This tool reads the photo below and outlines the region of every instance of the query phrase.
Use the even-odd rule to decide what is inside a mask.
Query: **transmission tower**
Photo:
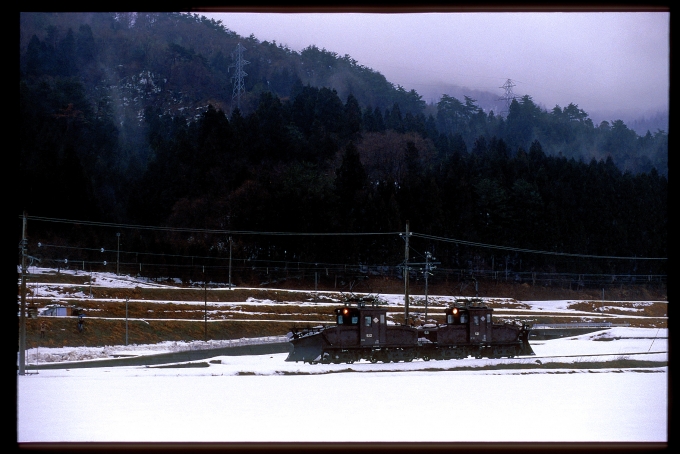
[[[243,79],[247,74],[243,69],[244,66],[250,63],[250,62],[243,59],[243,51],[246,49],[239,43],[232,54],[232,58],[236,62],[228,67],[230,68],[228,69],[235,68],[235,74],[231,78],[233,86],[232,99],[232,106],[235,97],[239,111],[240,109],[240,102],[241,94],[245,92],[245,87]]]
[[[505,109],[503,113],[507,114],[509,111],[509,107],[513,99],[516,99],[516,94],[515,96],[512,89],[515,85],[511,79],[507,79],[507,80],[500,88],[504,88],[505,92],[504,96],[501,97],[497,100],[501,101],[505,101],[506,105]]]

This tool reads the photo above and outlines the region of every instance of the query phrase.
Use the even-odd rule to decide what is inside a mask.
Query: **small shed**
[[[56,306],[51,306],[47,308],[43,311],[42,316],[70,316],[72,311],[73,310],[69,307],[58,305],[54,305]]]

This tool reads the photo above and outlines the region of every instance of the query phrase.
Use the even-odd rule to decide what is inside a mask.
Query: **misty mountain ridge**
[[[341,56],[325,49],[319,49],[312,43],[305,49],[298,53],[276,43],[258,40],[256,36],[243,37],[228,29],[229,25],[194,14],[198,26],[206,26],[223,31],[222,38],[235,43],[246,44],[247,75],[244,80],[247,92],[256,93],[264,88],[273,90],[285,99],[288,91],[271,78],[282,74],[267,74],[261,77],[255,69],[261,70],[263,66],[287,66],[291,77],[295,71],[302,81],[318,87],[322,84],[336,90],[341,99],[345,99],[350,92],[363,104],[381,108],[392,107],[391,96],[366,97],[366,90],[356,84],[358,70],[394,89],[404,89],[390,82],[377,71],[362,65],[347,55]],[[234,106],[230,99],[235,72],[233,48],[225,46],[221,49],[212,42],[216,39],[203,32],[195,35],[204,37],[211,43],[204,53],[205,43],[197,42],[193,45],[187,37],[175,35],[173,45],[181,58],[201,57],[216,70],[223,73],[224,86],[218,88],[222,96],[209,95],[202,100],[188,104],[186,97],[174,97],[165,107],[175,112],[198,108],[211,103],[229,113]],[[460,99],[470,97],[486,113],[492,112],[496,115],[507,115],[507,106],[502,88],[495,92],[467,88],[459,84],[430,84],[424,89],[409,91],[424,101],[430,112],[444,94]],[[596,110],[587,112],[595,125],[603,121],[623,120],[626,125],[640,135],[661,130],[668,132],[668,112],[648,112],[642,113]],[[21,28],[20,43],[22,49],[26,48],[33,32],[45,33],[50,27],[55,27],[47,18],[75,29],[76,23],[87,24],[93,23],[95,17],[106,13],[22,13],[22,23],[32,26]],[[137,75],[128,71],[136,65],[125,65],[129,66],[113,84],[124,90],[123,81],[129,86],[135,79],[147,81],[154,77],[165,78],[164,74],[142,69]],[[135,13],[114,14],[121,27],[133,27],[142,15]],[[306,69],[305,54],[312,54],[317,63],[323,63],[322,70],[316,68]],[[41,29],[30,30],[36,25],[24,19],[33,14],[42,14]],[[137,103],[143,102],[144,94],[149,94],[149,88],[142,87],[134,98]],[[546,105],[528,93],[539,107],[549,112],[554,106]],[[132,54],[143,52],[148,54],[149,45],[145,44],[146,50],[132,50]],[[282,62],[282,58],[300,60],[296,63]],[[244,102],[242,109],[248,110],[248,103]],[[262,78],[260,82],[253,82],[254,77]],[[108,70],[110,76],[119,70]],[[190,19],[192,14],[180,14]],[[524,94],[515,93],[517,99]],[[155,85],[154,90],[160,90],[159,85]],[[175,94],[184,90],[174,90]]]
[[[638,135],[620,120],[596,125],[576,104],[546,110],[527,95],[513,101],[507,115],[498,115],[500,94],[449,87],[436,104],[428,104],[418,92],[390,83],[382,74],[351,59],[312,45],[298,53],[280,45],[239,36],[215,21],[196,15],[173,13],[112,14],[22,13],[20,39],[20,181],[25,182],[17,200],[23,212],[48,218],[237,231],[286,232],[398,232],[410,220],[425,235],[531,250],[614,257],[662,257],[666,254],[668,134]],[[387,238],[339,236],[300,241],[297,237],[238,237],[233,248],[237,256],[274,263],[303,260],[313,263],[400,263],[404,245]],[[637,261],[577,264],[548,257],[493,252],[453,243],[437,245],[437,258],[455,270],[497,270],[500,262],[517,269],[611,273],[634,271]],[[183,256],[226,254],[224,235],[144,233],[125,242],[136,250],[172,250]],[[57,243],[102,244],[110,234],[45,224],[32,226],[33,239],[48,234]],[[662,273],[666,263],[644,264],[646,274]],[[100,260],[93,250],[71,260]],[[240,66],[236,49],[244,50]]]
[[[598,124],[602,121],[607,121],[611,122],[620,119],[632,130],[641,136],[645,135],[648,131],[653,134],[659,130],[669,132],[669,111],[658,110],[639,113],[635,112],[603,111],[593,111],[590,116],[594,123]]]
[[[478,105],[487,113],[492,112],[496,115],[507,115],[507,108],[506,101],[502,98],[504,94],[500,88],[498,93],[483,90],[467,88],[468,87],[452,84],[432,84],[419,92],[429,104],[436,104],[444,93],[462,100],[466,96],[476,100]],[[644,112],[609,110],[592,110],[587,112],[594,124],[598,125],[603,121],[612,122],[616,120],[621,120],[631,129],[641,136],[645,135],[648,131],[654,133],[660,130],[669,132],[669,112],[662,110],[652,110]],[[544,110],[549,111],[555,106],[547,106],[538,99],[534,99],[535,103]],[[521,98],[521,94],[514,94],[517,99]]]

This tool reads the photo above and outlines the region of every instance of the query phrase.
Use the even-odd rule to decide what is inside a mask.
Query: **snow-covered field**
[[[574,369],[511,369],[481,370],[474,367],[513,361],[475,359],[388,364],[314,365],[284,362],[286,354],[235,357],[223,356],[207,360],[208,367],[184,368],[152,367],[116,367],[32,371],[18,378],[18,442],[476,442],[668,442],[668,366],[639,369],[588,368],[585,363],[604,359],[597,354],[608,354],[617,359],[668,360],[667,329],[614,328],[606,331],[574,337],[534,342],[535,357],[513,360],[521,362],[573,362]],[[470,365],[470,370],[454,369]],[[610,341],[594,340],[606,336]]]
[[[206,367],[116,367],[28,370],[17,378],[17,440],[20,444],[74,442],[487,442],[668,442],[668,367],[656,366],[643,368],[595,367],[594,361],[632,359],[668,361],[668,329],[616,327],[603,331],[567,338],[531,342],[537,356],[518,359],[474,359],[387,364],[360,362],[354,364],[318,365],[285,362],[286,353],[255,356],[217,356],[201,362]],[[125,354],[149,354],[222,345],[222,340],[211,344],[168,342],[162,344],[29,350],[26,362],[72,361]],[[568,301],[520,302],[536,310],[571,312]],[[146,285],[137,279],[97,275],[97,285]],[[553,368],[508,368],[507,363],[537,364],[560,363]],[[390,304],[400,304],[399,295],[381,296]],[[256,300],[237,304],[257,304]]]

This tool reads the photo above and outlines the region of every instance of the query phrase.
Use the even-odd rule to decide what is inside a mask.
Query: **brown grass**
[[[248,322],[244,321],[216,321],[206,323],[202,321],[156,320],[128,320],[127,334],[128,344],[153,344],[165,341],[197,341],[234,339],[285,335],[293,324],[289,324],[271,321]],[[125,344],[126,334],[125,320],[102,319],[85,319],[83,332],[78,332],[76,325],[77,321],[75,317],[50,317],[47,321],[48,326],[45,338],[40,339],[39,322],[47,319],[42,317],[38,319],[27,319],[26,327],[27,331],[26,348],[47,347],[74,347],[78,346],[99,347]]]
[[[333,322],[332,308],[313,302],[343,301],[343,293],[336,291],[323,295],[311,290],[291,291],[283,289],[244,289],[156,288],[111,288],[91,287],[92,299],[83,299],[75,295],[90,295],[89,275],[54,274],[28,275],[27,304],[34,311],[54,302],[54,298],[37,298],[32,293],[36,285],[64,283],[77,284],[71,288],[65,288],[60,303],[85,313],[85,330],[81,334],[76,330],[77,317],[53,317],[27,318],[27,347],[98,346],[125,344],[126,298],[128,325],[128,344],[149,344],[167,341],[215,340],[284,335],[294,326],[314,325]],[[665,292],[650,292],[642,288],[624,289],[617,295],[606,294],[617,303],[605,302],[606,310],[598,311],[604,304],[597,299],[602,296],[595,291],[590,297],[586,291],[580,292],[523,285],[497,283],[480,286],[479,296],[500,298],[489,303],[495,309],[496,321],[535,323],[565,323],[583,321],[625,323],[633,327],[667,328],[667,306]],[[558,313],[516,312],[504,313],[503,309],[529,309],[528,305],[521,303],[521,300],[556,299],[588,299],[589,301],[570,304],[570,309],[591,312],[581,317],[567,317]],[[363,293],[401,293],[404,286],[399,280],[370,279],[354,290]],[[460,291],[460,286],[454,282],[430,287],[430,295],[446,295],[475,296]],[[428,308],[428,318],[443,324],[442,308],[433,303]],[[390,308],[388,320],[403,323],[404,307]],[[422,289],[413,285],[412,302],[421,305],[424,301]],[[45,340],[39,338],[39,321],[46,321],[49,325]],[[626,302],[626,297],[647,296],[648,304]],[[254,305],[240,304],[250,298],[271,303]],[[631,317],[612,318],[609,314],[631,315]],[[626,307],[636,307],[636,312],[625,311]],[[423,308],[410,309],[422,314]],[[205,323],[206,310],[209,319]],[[295,303],[306,302],[304,306]]]

